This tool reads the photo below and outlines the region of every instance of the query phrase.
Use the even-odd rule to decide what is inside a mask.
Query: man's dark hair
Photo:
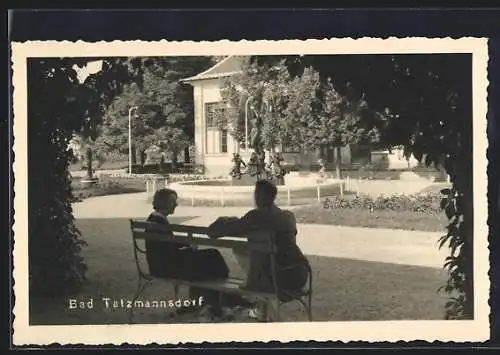
[[[168,205],[169,198],[171,198],[171,196],[177,196],[177,194],[175,190],[165,188],[156,191],[153,198],[153,209],[158,210],[164,209],[169,206]]]
[[[265,195],[269,196],[270,200],[270,202],[274,202],[275,199],[277,194],[277,189],[275,185],[271,182],[267,180],[262,179],[257,181],[255,187],[255,191],[259,190],[265,193]]]

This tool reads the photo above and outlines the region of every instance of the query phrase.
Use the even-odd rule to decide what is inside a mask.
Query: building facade
[[[219,107],[221,99],[220,92],[222,81],[240,72],[242,66],[246,58],[242,56],[229,56],[207,70],[197,75],[183,80],[184,83],[190,84],[193,88],[194,102],[195,136],[195,163],[204,166],[206,174],[212,176],[227,176],[232,166],[231,160],[234,153],[239,153],[245,162],[250,158],[251,148],[247,151],[244,146],[235,141],[226,129],[222,129],[214,124],[215,110]],[[400,168],[408,168],[408,162],[396,153],[390,153],[386,151],[373,152],[373,146],[355,146],[341,147],[341,165],[366,164],[371,163],[373,153],[375,153],[376,159],[380,159]],[[283,151],[283,155],[286,165],[292,165],[305,169],[317,167],[321,153],[319,149],[311,152],[301,151]],[[336,165],[336,156],[334,149],[330,148],[322,151],[328,169]]]

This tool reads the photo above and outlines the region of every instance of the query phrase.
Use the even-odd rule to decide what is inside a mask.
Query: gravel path
[[[446,248],[438,251],[437,242],[442,233],[380,229],[310,224],[298,224],[298,243],[305,254],[400,264],[441,268],[447,253]],[[146,200],[146,193],[114,195],[89,198],[73,205],[74,212],[76,219],[129,218],[144,218],[151,212],[151,206]],[[179,216],[197,216],[186,223],[194,225],[208,225],[219,216],[241,216],[249,209],[244,207],[223,207],[225,208],[179,206],[175,214]]]

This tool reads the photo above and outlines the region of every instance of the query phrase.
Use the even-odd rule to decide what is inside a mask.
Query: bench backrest
[[[135,245],[137,240],[164,241],[175,243],[196,245],[207,246],[222,247],[234,249],[244,249],[269,254],[276,254],[276,249],[273,240],[274,235],[270,232],[261,232],[264,233],[270,233],[269,237],[266,241],[258,242],[248,242],[245,238],[228,236],[216,239],[208,237],[209,231],[208,227],[174,224],[164,225],[143,221],[130,220],[130,224]]]
[[[246,238],[229,236],[215,239],[208,237],[209,231],[208,227],[174,224],[164,225],[143,221],[130,220],[134,247],[134,255],[136,262],[138,271],[143,277],[152,278],[141,269],[138,257],[138,253],[146,254],[146,250],[139,247],[136,241],[143,240],[166,241],[176,243],[220,247],[235,249],[242,249],[267,254],[270,256],[272,277],[272,282],[276,292],[278,292],[276,254],[277,250],[274,240],[274,233],[270,232],[262,231],[262,233],[269,233],[269,238],[265,238],[259,242],[255,241],[249,242]],[[308,263],[307,265],[309,272],[309,290],[312,290],[312,272]]]

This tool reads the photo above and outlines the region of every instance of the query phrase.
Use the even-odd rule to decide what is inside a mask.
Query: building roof
[[[230,76],[241,72],[241,68],[244,63],[248,58],[247,56],[236,56],[232,55],[227,57],[212,67],[205,71],[194,76],[180,80],[186,82],[190,82],[202,80],[212,79]]]

